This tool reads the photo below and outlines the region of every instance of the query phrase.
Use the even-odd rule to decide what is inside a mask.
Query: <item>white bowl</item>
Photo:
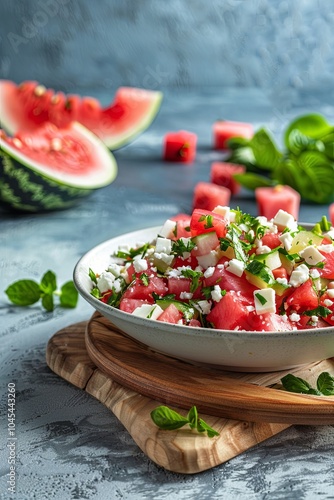
[[[262,372],[283,370],[329,358],[334,356],[334,327],[318,328],[304,330],[281,332],[259,332],[220,330],[208,328],[198,328],[172,324],[144,318],[140,318],[112,307],[101,302],[90,294],[92,284],[88,274],[89,267],[98,273],[106,269],[110,261],[110,255],[117,250],[119,246],[129,244],[133,247],[138,243],[152,241],[161,229],[160,226],[140,230],[112,238],[88,251],[78,262],[74,270],[74,284],[83,298],[105,317],[130,336],[148,346],[153,350],[194,363],[215,365],[227,370],[238,371]],[[305,229],[311,226],[304,224]]]

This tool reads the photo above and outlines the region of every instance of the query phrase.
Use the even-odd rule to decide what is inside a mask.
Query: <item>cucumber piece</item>
[[[252,284],[258,288],[261,289],[265,288],[270,287],[275,284],[276,281],[274,277],[270,268],[263,263],[254,259],[247,266],[245,270],[246,279]]]
[[[196,246],[192,251],[193,255],[198,256],[206,255],[212,250],[216,249],[219,245],[219,240],[215,231],[212,231],[198,235],[192,239]]]
[[[279,252],[276,248],[270,252],[263,254],[256,255],[255,258],[257,261],[261,262],[271,269],[272,270],[279,268],[282,265]]]

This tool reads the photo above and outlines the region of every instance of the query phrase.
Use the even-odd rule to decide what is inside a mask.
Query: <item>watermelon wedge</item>
[[[94,134],[77,122],[71,122],[67,127],[59,128],[48,122],[32,132],[17,133],[15,137],[7,137],[5,133],[0,130],[0,205],[9,208],[29,212],[63,209],[73,205],[96,189],[110,184],[115,178],[117,174],[117,165],[113,155],[101,140]]]
[[[93,132],[106,144],[109,149],[114,150],[130,142],[141,132],[148,128],[160,109],[162,98],[162,92],[131,87],[120,87],[116,92],[113,102],[108,107],[103,108],[98,100],[91,97],[80,97],[76,95],[69,95],[46,88],[35,81],[27,81],[18,85],[10,80],[0,80],[0,117],[1,127],[13,136],[18,132],[34,130],[46,122],[50,122],[61,128],[66,126],[73,121],[77,121]]]

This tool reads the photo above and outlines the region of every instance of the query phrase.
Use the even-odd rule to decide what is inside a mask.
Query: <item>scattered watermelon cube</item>
[[[259,215],[267,217],[268,220],[272,219],[280,209],[285,211],[292,215],[297,221],[298,219],[300,203],[300,194],[291,187],[286,185],[278,185],[273,187],[260,187],[255,189],[255,194]]]
[[[224,162],[213,162],[211,168],[211,182],[218,185],[226,187],[230,190],[232,195],[239,193],[241,187],[239,183],[233,178],[234,174],[241,174],[245,173],[246,169],[243,165],[236,164]]]
[[[228,206],[230,201],[231,191],[226,187],[215,184],[208,182],[200,182],[195,185],[193,200],[193,208],[196,209],[198,208],[211,211],[219,205],[224,206]]]
[[[243,137],[247,139],[252,138],[254,133],[253,127],[250,123],[237,122],[221,120],[214,123],[213,126],[213,133],[214,149],[228,149],[228,140],[234,137]]]
[[[329,218],[333,227],[334,227],[334,203],[333,203],[329,205]]]
[[[163,157],[165,161],[177,162],[190,163],[194,161],[196,155],[197,135],[194,133],[182,130],[177,132],[169,132],[165,135],[164,139],[163,150]]]

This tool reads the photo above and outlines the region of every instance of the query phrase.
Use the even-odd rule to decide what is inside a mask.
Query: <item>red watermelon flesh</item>
[[[146,129],[154,119],[161,105],[162,92],[130,87],[120,87],[115,94],[114,100],[107,108],[102,108],[98,100],[91,97],[80,97],[76,95],[69,95],[46,88],[36,82],[26,81],[19,85],[9,80],[0,80],[0,102],[2,127],[9,133],[13,135],[19,131],[32,131],[48,121],[61,128],[66,126],[73,121],[79,122],[97,135],[111,149],[115,149],[129,142],[139,133]]]

